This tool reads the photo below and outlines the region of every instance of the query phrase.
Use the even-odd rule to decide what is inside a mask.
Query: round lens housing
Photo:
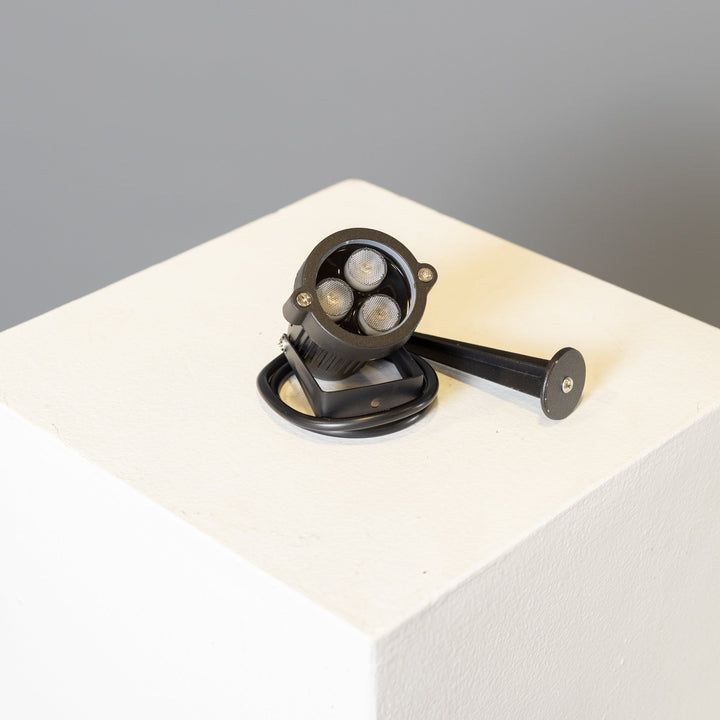
[[[318,300],[322,309],[330,319],[336,322],[343,319],[348,313],[352,307],[354,302],[354,295],[352,290],[348,284],[339,278],[327,278],[318,284],[317,289]]]
[[[359,309],[358,316],[358,322],[360,327],[366,335],[374,336],[389,332],[399,324],[401,317],[401,311],[397,302],[387,295],[377,294],[371,296],[363,302]]]
[[[407,342],[422,317],[428,294],[438,275],[432,266],[418,262],[409,250],[396,239],[380,231],[366,228],[351,228],[333,233],[318,244],[306,259],[298,273],[292,294],[284,306],[283,313],[289,323],[288,338],[311,373],[318,379],[339,379],[357,372],[367,362],[389,356]]]
[[[366,292],[374,290],[378,288],[387,275],[387,263],[383,254],[369,247],[362,247],[352,252],[344,267],[344,276],[351,287],[356,290]]]

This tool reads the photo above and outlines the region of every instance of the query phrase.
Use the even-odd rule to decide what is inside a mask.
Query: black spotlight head
[[[361,438],[394,432],[417,421],[432,403],[438,392],[438,376],[426,360],[403,350],[424,313],[427,294],[436,281],[437,273],[431,265],[418,262],[406,247],[394,238],[380,231],[364,228],[354,228],[335,232],[316,246],[298,272],[293,291],[282,309],[290,328],[280,341],[283,353],[261,370],[257,380],[260,393],[273,410],[297,426],[315,432],[338,437]],[[321,387],[318,381],[344,379],[361,370],[368,362],[384,358],[395,367],[397,378],[372,383],[362,382],[332,390]],[[294,374],[314,413],[310,416],[289,406],[280,398],[282,386]]]
[[[436,281],[437,273],[431,265],[418,262],[409,250],[396,239],[380,231],[364,228],[351,228],[334,233],[318,244],[310,254],[298,273],[293,291],[283,308],[283,314],[289,323],[288,338],[314,377],[323,380],[335,380],[347,377],[360,370],[367,362],[385,357],[404,346],[419,323],[425,308],[427,294]]]

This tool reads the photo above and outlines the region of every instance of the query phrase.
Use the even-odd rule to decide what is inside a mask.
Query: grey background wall
[[[237,3],[133,0],[96,2],[65,0],[59,3],[0,2],[0,329],[26,319],[244,223],[345,177],[362,177],[709,322],[720,325],[720,42],[720,4],[699,2],[488,2]]]

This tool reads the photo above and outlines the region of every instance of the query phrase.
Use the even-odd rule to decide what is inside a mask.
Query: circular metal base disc
[[[541,404],[543,411],[547,417],[557,420],[563,419],[573,412],[579,401],[584,387],[586,375],[586,367],[582,354],[574,348],[564,348],[556,353],[549,362],[547,368],[541,396]]]

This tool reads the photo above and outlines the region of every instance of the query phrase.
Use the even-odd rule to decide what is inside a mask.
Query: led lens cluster
[[[397,302],[393,298],[379,293],[368,298],[361,306],[359,310],[358,322],[362,330],[368,335],[378,335],[392,330],[400,322],[401,311]]]
[[[355,298],[353,290],[364,293],[371,292],[379,287],[387,275],[387,262],[383,254],[369,247],[361,247],[350,254],[343,268],[344,280],[334,277],[323,280],[317,286],[316,291],[321,308],[331,320],[338,322],[345,318],[352,309]],[[362,302],[358,310],[357,320],[359,328],[367,335],[379,335],[393,330],[401,321],[402,311],[396,300],[385,294],[380,293],[370,296]]]
[[[331,320],[338,321],[345,317],[352,307],[354,300],[354,295],[352,290],[348,284],[339,278],[330,278],[323,281],[318,285],[316,290],[321,307]]]
[[[344,267],[344,275],[350,286],[356,290],[367,292],[376,289],[386,277],[387,271],[387,263],[382,254],[368,247],[362,247],[351,254]]]

